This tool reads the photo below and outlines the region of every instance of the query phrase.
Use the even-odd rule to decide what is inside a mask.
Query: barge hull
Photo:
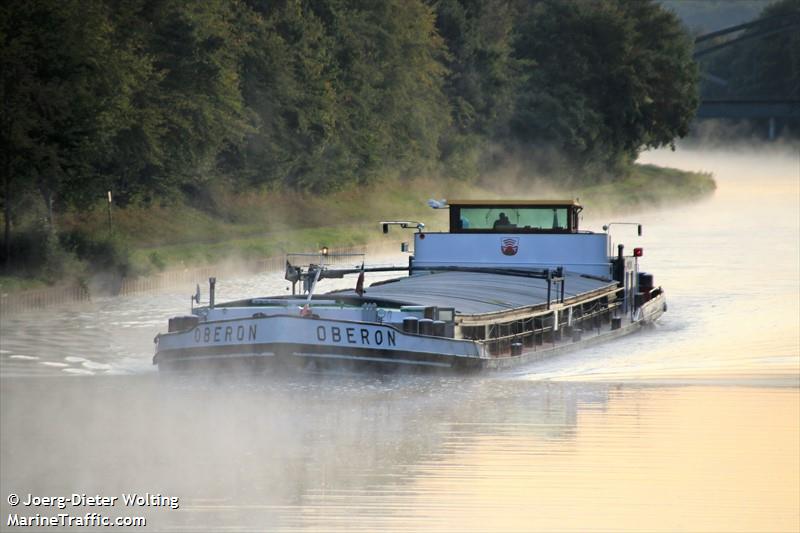
[[[511,368],[544,360],[562,354],[593,346],[610,340],[634,333],[645,327],[651,326],[666,310],[666,301],[665,296],[661,294],[642,306],[643,313],[634,319],[629,318],[622,320],[620,328],[616,329],[609,329],[605,326],[596,333],[589,333],[577,341],[568,340],[541,347],[535,350],[524,351],[520,356],[498,357],[482,360],[482,368],[489,370],[498,370]]]
[[[543,360],[567,352],[584,348],[632,333],[657,320],[667,307],[663,292],[639,308],[633,318],[625,316],[616,330],[605,324],[595,331],[586,332],[580,339],[567,339],[532,347],[515,356],[503,355],[489,356],[477,342],[409,334],[394,330],[392,347],[337,345],[330,334],[322,335],[320,331],[334,332],[337,327],[346,340],[348,329],[354,329],[351,338],[356,339],[363,334],[359,328],[370,327],[366,336],[388,326],[382,325],[289,316],[277,316],[254,319],[229,321],[235,332],[241,325],[247,332],[255,322],[258,338],[250,343],[213,344],[214,333],[210,334],[211,343],[203,343],[206,326],[201,324],[191,330],[159,336],[159,349],[154,360],[161,370],[184,370],[202,368],[241,370],[297,371],[310,370],[366,370],[390,373],[399,371],[422,372],[466,372],[482,370],[502,370]],[[281,337],[289,332],[295,337],[305,329],[308,342],[288,342]],[[224,323],[213,328],[228,328]]]

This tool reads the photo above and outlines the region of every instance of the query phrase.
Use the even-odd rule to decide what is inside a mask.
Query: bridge
[[[698,109],[696,118],[764,119],[768,121],[768,137],[774,140],[776,133],[776,118],[787,118],[796,119],[800,118],[800,99],[703,99]],[[761,18],[750,22],[733,26],[698,36],[695,40],[695,50],[693,57],[697,59],[717,51],[751,39],[762,38],[780,33],[797,30],[800,25],[800,13],[788,16],[774,16]],[[729,85],[727,81],[705,71],[700,76],[711,83],[724,86]],[[740,35],[724,42],[708,45],[712,39],[741,32]]]

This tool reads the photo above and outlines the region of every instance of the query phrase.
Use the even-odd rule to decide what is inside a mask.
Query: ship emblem
[[[519,238],[505,238],[501,240],[501,251],[504,255],[509,256],[516,255],[518,250]]]

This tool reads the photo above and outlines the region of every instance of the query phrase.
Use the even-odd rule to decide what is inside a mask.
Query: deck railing
[[[615,289],[591,299],[556,309],[545,309],[531,313],[527,316],[504,322],[488,324],[484,326],[467,326],[468,337],[483,343],[491,357],[501,357],[513,355],[512,346],[517,343],[526,348],[533,347],[535,352],[537,346],[554,343],[561,339],[562,335],[571,335],[575,332],[590,332],[595,329],[599,334],[600,328],[620,312],[622,303],[618,296],[621,289]],[[571,324],[569,317],[570,307],[572,311]],[[558,316],[558,329],[554,326]]]

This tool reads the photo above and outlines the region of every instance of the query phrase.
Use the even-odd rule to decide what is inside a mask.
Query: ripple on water
[[[64,368],[62,371],[69,374],[78,375],[95,375],[95,373],[91,370],[83,368]]]
[[[70,366],[66,363],[57,362],[53,361],[40,361],[39,364],[50,367],[59,368],[63,368],[68,367]]]
[[[100,363],[87,360],[82,363],[82,366],[87,369],[96,370],[108,370],[112,368],[111,364]]]

